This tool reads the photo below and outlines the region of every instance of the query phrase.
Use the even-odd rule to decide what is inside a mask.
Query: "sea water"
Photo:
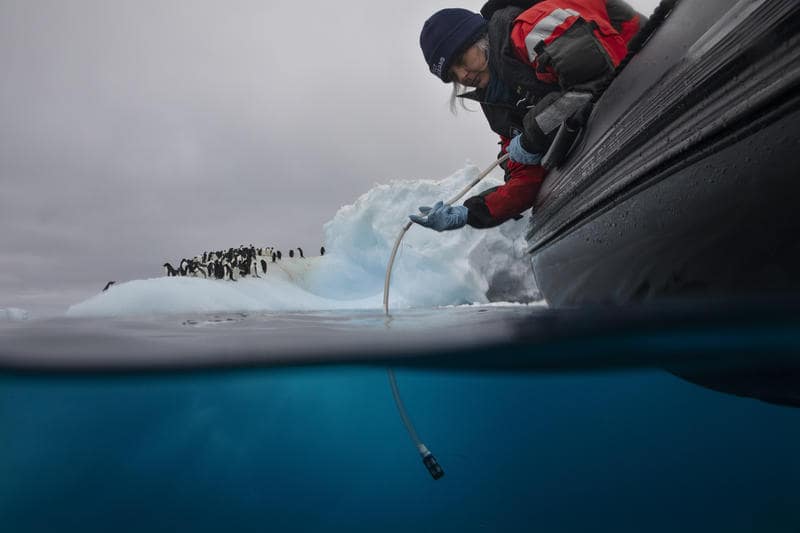
[[[266,277],[235,282],[184,278],[131,279],[70,307],[63,316],[42,318],[14,308],[0,315],[0,525],[1,531],[398,531],[723,531],[800,532],[800,409],[716,391],[676,377],[673,367],[722,370],[777,354],[791,362],[798,352],[797,312],[769,316],[770,306],[734,317],[699,312],[694,305],[666,314],[635,309],[610,317],[608,311],[555,312],[537,299],[515,221],[489,233],[469,230],[441,234],[414,228],[401,249],[393,279],[390,318],[380,308],[387,257],[405,214],[458,186],[477,170],[471,167],[441,182],[402,182],[378,187],[340,212],[326,228],[327,255],[270,264]],[[393,366],[409,416],[446,473],[439,481],[430,478],[397,412],[385,372]],[[516,303],[491,303],[508,297],[513,286]]]
[[[553,359],[574,357],[575,347],[568,338],[539,343],[513,336],[517,324],[526,323],[533,329],[554,319],[551,311],[529,307],[472,306],[401,312],[387,326],[398,329],[392,343],[417,330],[420,341],[408,340],[409,352],[424,355],[409,368],[398,358],[395,371],[406,408],[421,437],[446,471],[437,482],[429,476],[399,417],[380,356],[389,352],[382,335],[388,324],[378,314],[343,311],[291,314],[218,314],[152,319],[61,319],[55,322],[27,322],[26,340],[41,334],[40,344],[27,344],[26,352],[36,357],[59,353],[58,323],[78,335],[66,338],[69,346],[87,343],[81,353],[135,360],[140,341],[149,344],[155,354],[166,344],[178,363],[204,354],[201,347],[223,338],[215,366],[115,369],[96,372],[76,368],[7,370],[0,375],[0,519],[4,531],[590,531],[730,531],[795,532],[800,524],[800,410],[701,388],[651,364],[637,365],[634,358],[611,364],[607,345],[641,355],[658,336],[636,327],[612,340],[588,337],[584,351],[596,343],[597,360],[570,368],[551,368]],[[364,361],[299,367],[269,358],[294,342],[300,364],[320,333],[333,354],[338,344],[368,355]],[[425,358],[447,350],[424,351],[435,336],[463,350],[425,370]],[[482,370],[476,361],[524,360],[528,354],[533,362],[523,371]],[[485,347],[461,334],[482,324],[493,330]],[[354,340],[360,337],[373,347],[377,362]],[[679,345],[659,356],[663,362],[680,355]],[[8,324],[1,332],[14,346],[18,339]],[[251,357],[249,365],[235,346],[244,346]],[[537,353],[549,356],[537,369]],[[103,332],[94,341],[85,331]],[[218,360],[229,356],[230,368]]]
[[[659,371],[578,374],[512,375],[398,371],[398,380],[407,408],[421,436],[446,471],[442,480],[431,480],[398,417],[382,369],[343,368],[64,378],[9,375],[0,378],[0,514],[4,531],[482,531],[797,531],[799,523],[800,410],[711,392]]]

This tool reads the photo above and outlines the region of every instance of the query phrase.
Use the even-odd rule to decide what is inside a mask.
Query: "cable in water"
[[[387,372],[394,400],[401,418],[422,459],[423,463],[435,481],[444,476],[444,472],[435,457],[420,439],[405,409],[393,369],[389,368]],[[390,257],[385,278],[383,303],[386,316],[389,317],[388,304],[390,280],[394,261],[401,242],[406,232],[410,229],[412,221],[405,224],[397,238]],[[497,166],[510,157],[506,154],[494,162],[447,203],[451,205],[457,201],[491,172]]]

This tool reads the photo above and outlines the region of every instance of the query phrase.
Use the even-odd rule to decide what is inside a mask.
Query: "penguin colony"
[[[248,246],[242,245],[237,248],[230,248],[226,251],[219,251],[205,252],[190,259],[182,258],[176,268],[167,262],[163,264],[167,277],[180,276],[186,276],[235,281],[240,278],[249,276],[260,277],[268,272],[268,263],[273,263],[282,260],[283,253],[273,247],[256,248],[252,244]],[[289,251],[289,258],[295,258],[295,248]],[[302,249],[298,247],[297,250],[299,258],[304,258]],[[321,255],[324,255],[324,246],[321,250]]]

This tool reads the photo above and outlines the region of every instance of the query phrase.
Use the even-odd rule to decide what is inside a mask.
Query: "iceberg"
[[[420,205],[429,205],[442,198],[449,198],[479,173],[477,166],[469,165],[444,179],[397,180],[376,186],[349,205],[342,206],[324,228],[326,255],[304,258],[283,256],[282,260],[268,265],[268,271],[261,278],[249,277],[234,281],[186,277],[163,277],[118,283],[109,289],[69,308],[66,315],[80,317],[107,317],[137,315],[225,312],[341,310],[381,309],[384,278],[392,246],[408,215],[415,212]],[[390,308],[428,307],[488,303],[493,301],[530,302],[539,299],[525,252],[525,221],[510,221],[495,229],[479,230],[468,227],[455,231],[439,233],[420,227],[412,227],[404,239],[394,265],[390,297]],[[502,183],[491,175],[478,186],[483,189]]]

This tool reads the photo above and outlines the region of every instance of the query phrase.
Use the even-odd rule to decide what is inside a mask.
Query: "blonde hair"
[[[450,112],[457,116],[459,106],[464,110],[472,112],[477,111],[474,109],[470,109],[465,103],[463,98],[458,97],[469,89],[471,89],[454,80],[451,82],[452,89],[449,101]],[[488,62],[489,48],[489,41],[488,34],[483,34],[479,39],[467,48],[468,49],[473,46],[477,46],[485,53]],[[464,53],[466,53],[466,48],[452,64],[457,65],[462,62]]]

